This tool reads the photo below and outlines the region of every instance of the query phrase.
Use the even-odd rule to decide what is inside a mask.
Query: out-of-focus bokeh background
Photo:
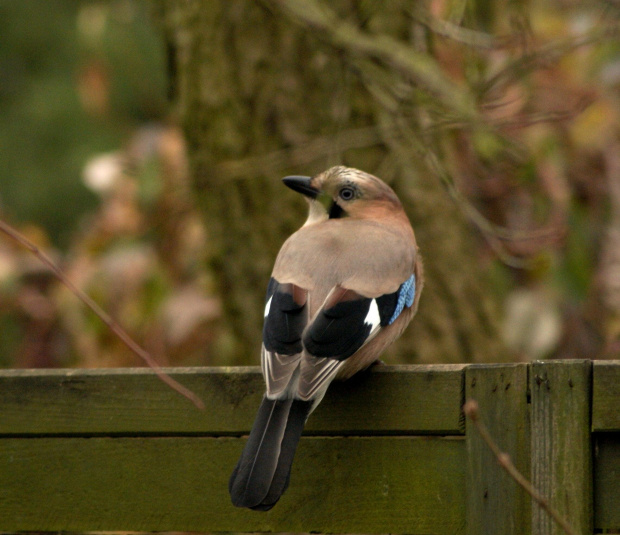
[[[443,0],[382,2],[376,1],[278,0],[248,1],[32,0],[28,2],[0,2],[0,217],[37,244],[164,365],[257,364],[263,296],[273,258],[284,238],[304,221],[304,204],[279,184],[285,174],[312,174],[341,162],[377,174],[398,190],[416,229],[428,276],[418,319],[385,358],[392,362],[506,361],[545,358],[614,358],[620,346],[620,7],[616,2]],[[0,233],[0,367],[129,366],[142,363],[30,253]]]
[[[208,363],[211,322],[219,316],[219,300],[207,286],[201,260],[205,248],[203,226],[192,207],[183,137],[173,118],[167,95],[166,47],[161,29],[157,28],[150,1],[128,0],[105,2],[93,1],[35,0],[31,2],[0,2],[0,217],[24,233],[55,260],[79,286],[85,290],[163,362]],[[48,273],[38,259],[2,235],[0,239],[0,366],[103,366],[140,364],[102,323]]]

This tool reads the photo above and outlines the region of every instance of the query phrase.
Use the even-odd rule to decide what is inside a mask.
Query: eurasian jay
[[[271,509],[288,487],[293,458],[307,418],[320,402],[333,379],[345,379],[375,362],[383,350],[401,334],[416,312],[423,283],[423,270],[413,230],[400,202],[393,190],[378,178],[356,169],[336,166],[314,177],[290,176],[283,179],[285,185],[304,195],[310,206],[308,219],[302,227],[285,241],[276,259],[266,296],[261,364],[266,390],[245,447],[229,481],[229,490],[233,505],[263,511]],[[327,210],[321,202],[322,197],[330,202]]]

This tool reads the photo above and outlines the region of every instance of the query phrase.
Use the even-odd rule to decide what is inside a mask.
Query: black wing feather
[[[267,293],[267,301],[269,310],[265,317],[263,329],[263,343],[268,351],[286,355],[295,355],[303,350],[301,337],[307,321],[306,295],[304,290],[292,284],[281,284],[272,277],[269,283]]]
[[[326,357],[338,360],[344,360],[353,354],[363,345],[370,333],[372,326],[364,321],[368,313],[372,300],[367,297],[353,300],[342,301],[329,308],[321,310],[305,334],[303,340],[304,346],[309,353],[316,357]]]
[[[364,297],[350,290],[342,289],[335,293],[332,299],[328,298],[326,305],[319,313],[304,335],[303,340],[303,345],[310,354],[316,357],[325,357],[342,361],[352,355],[364,345],[371,333],[374,326],[366,322],[371,305],[376,305],[379,318],[379,325],[383,327],[387,326],[393,318],[398,303],[400,288],[395,292],[383,295],[374,299]]]
[[[389,322],[393,315],[395,311],[397,306],[400,289],[390,294],[385,294],[381,296],[376,299],[381,320],[381,326],[385,326],[389,324]]]

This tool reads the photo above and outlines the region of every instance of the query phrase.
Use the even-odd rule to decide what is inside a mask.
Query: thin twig
[[[197,408],[204,410],[205,406],[202,400],[193,392],[166,374],[152,356],[131,338],[127,332],[95,302],[85,293],[72,283],[62,270],[43,252],[33,243],[20,233],[0,219],[0,230],[34,254],[42,263],[46,265],[61,282],[103,321],[120,339],[127,347],[143,360],[156,374],[160,379],[176,391],[191,401]]]
[[[462,193],[456,186],[450,173],[445,167],[436,154],[428,145],[424,145],[409,126],[400,121],[391,114],[384,114],[389,125],[382,128],[386,144],[405,162],[409,162],[412,154],[416,154],[425,161],[428,166],[440,180],[457,205],[473,224],[477,227],[492,249],[505,264],[518,269],[528,269],[532,265],[531,260],[514,256],[505,248],[504,241],[516,242],[543,239],[547,239],[558,232],[553,228],[527,231],[517,231],[494,224],[483,215]],[[406,140],[406,147],[402,140]]]
[[[560,59],[577,49],[610,39],[617,38],[618,30],[616,23],[608,25],[597,25],[590,31],[581,35],[571,36],[553,41],[530,52],[521,55],[510,61],[506,62],[498,72],[483,82],[479,89],[481,96],[492,89],[498,90],[504,84],[513,80],[521,73],[529,73],[540,67],[557,64]]]
[[[446,20],[442,20],[435,17],[425,8],[416,3],[410,8],[406,8],[410,15],[419,23],[429,28],[432,32],[465,45],[475,48],[490,50],[496,49],[504,45],[509,41],[509,37],[503,38],[497,38],[492,35],[466,28],[461,25]]]
[[[343,152],[351,149],[364,148],[378,144],[381,140],[374,126],[344,130],[336,135],[321,136],[287,149],[283,149],[235,160],[229,160],[218,163],[215,167],[216,173],[225,179],[232,179],[254,177],[258,171],[267,175],[276,174],[286,167],[307,165],[317,160],[324,159],[329,150],[336,146]]]
[[[442,102],[445,107],[464,119],[475,123],[480,120],[473,95],[450,78],[441,68],[437,61],[424,54],[418,52],[401,42],[385,34],[377,35],[365,32],[346,20],[340,18],[336,12],[328,7],[327,3],[320,3],[313,0],[263,0],[269,7],[276,5],[279,9],[287,13],[291,20],[303,26],[321,39],[325,39],[334,47],[344,51],[351,57],[374,58],[406,78],[416,80],[419,89]]]
[[[479,408],[478,403],[474,400],[468,400],[463,407],[464,414],[471,420],[479,434],[494,454],[499,464],[532,498],[558,525],[567,535],[577,535],[568,522],[552,507],[548,501],[515,467],[507,453],[502,452],[491,436],[488,430],[479,417]]]

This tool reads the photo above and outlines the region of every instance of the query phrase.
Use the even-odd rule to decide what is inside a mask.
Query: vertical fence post
[[[590,429],[592,362],[574,359],[574,361],[538,361],[531,364],[530,378],[532,423],[531,430],[531,445],[532,457],[531,478],[534,485],[550,503],[569,523],[577,533],[585,535],[593,532],[592,477],[592,453]],[[561,528],[555,524],[549,516],[537,506],[532,505],[532,533],[543,535],[563,535]]]
[[[470,421],[466,423],[467,468],[467,496],[466,535],[525,535],[530,533],[530,499],[499,465],[493,454],[481,438]],[[527,403],[528,373],[527,364],[471,365],[466,368],[465,387],[466,399],[475,399],[479,405],[480,417],[503,452],[508,453],[516,467],[527,476],[530,468],[529,408]]]

